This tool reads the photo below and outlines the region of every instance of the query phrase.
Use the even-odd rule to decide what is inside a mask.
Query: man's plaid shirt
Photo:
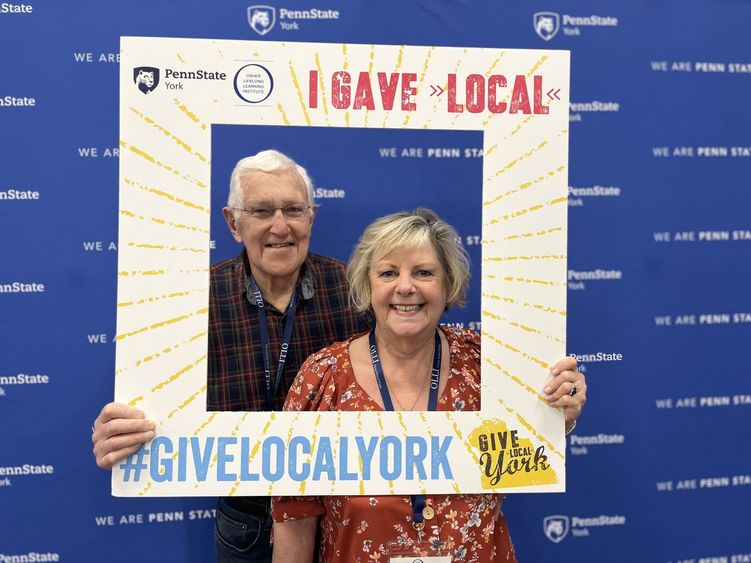
[[[259,321],[259,310],[249,286],[249,270],[245,250],[237,257],[212,265],[210,276],[208,370],[207,383],[207,411],[266,411],[266,387]],[[298,305],[288,354],[278,394],[274,398],[273,410],[281,410],[288,389],[301,365],[308,356],[324,347],[367,329],[367,324],[350,308],[348,297],[349,287],[346,279],[344,263],[310,253],[303,266],[300,278],[302,297]],[[267,304],[266,309],[269,334],[272,379],[276,374],[286,314]]]

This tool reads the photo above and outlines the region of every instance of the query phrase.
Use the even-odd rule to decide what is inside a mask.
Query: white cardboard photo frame
[[[113,471],[112,490],[118,496],[350,495],[509,492],[552,492],[565,490],[565,442],[562,412],[549,406],[541,393],[551,364],[565,355],[569,52],[557,51],[399,46],[127,37],[121,40],[120,87],[120,194],[118,264],[116,400],[140,408],[157,423],[157,438]],[[482,319],[482,411],[473,412],[273,412],[206,412],[206,389],[212,124],[477,130],[483,132]],[[372,457],[359,453],[358,444],[374,448]]]

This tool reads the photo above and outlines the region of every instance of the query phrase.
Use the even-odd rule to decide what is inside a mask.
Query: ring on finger
[[[573,382],[572,387],[569,393],[570,396],[575,396],[578,390],[576,382]]]

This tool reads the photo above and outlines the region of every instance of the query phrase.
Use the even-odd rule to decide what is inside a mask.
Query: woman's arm
[[[275,522],[273,529],[273,563],[310,563],[313,558],[318,521],[317,517],[310,516],[299,519]]]
[[[319,516],[326,512],[320,497],[286,497],[272,497],[271,513],[274,520],[273,535],[273,563],[310,563],[313,559]],[[284,411],[307,411],[330,410],[332,398],[336,396],[333,375],[336,371],[336,363],[330,362],[329,347],[309,356],[302,365],[289,390],[284,405]]]

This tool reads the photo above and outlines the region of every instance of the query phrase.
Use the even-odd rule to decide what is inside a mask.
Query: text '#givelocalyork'
[[[180,437],[175,441],[171,438],[162,436],[145,445],[121,464],[124,482],[138,482],[145,478],[157,482],[195,480],[199,482],[206,481],[210,472],[215,475],[217,481],[277,481],[286,477],[294,481],[347,481],[381,479],[392,481],[401,480],[453,479],[448,453],[453,436],[413,436],[399,437],[386,435],[382,437],[340,437],[333,443],[331,437],[323,436],[314,441],[305,436],[293,436],[288,442],[277,436],[269,436],[261,441],[247,437]]]

